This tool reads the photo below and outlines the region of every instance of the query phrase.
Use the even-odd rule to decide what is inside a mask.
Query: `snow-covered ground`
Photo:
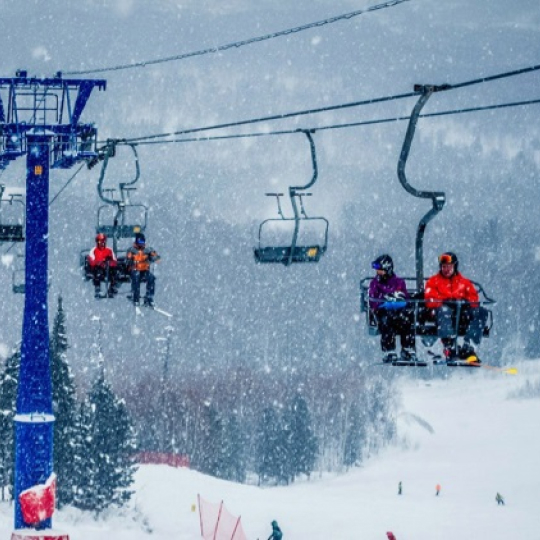
[[[53,520],[55,528],[69,533],[71,540],[121,539],[192,540],[200,538],[198,512],[191,512],[199,494],[212,503],[223,499],[229,511],[241,517],[248,540],[266,539],[270,533],[270,520],[277,519],[284,531],[284,539],[315,540],[386,539],[386,531],[393,531],[398,540],[503,540],[540,538],[540,466],[540,437],[539,433],[540,399],[509,399],[509,394],[529,380],[536,383],[540,376],[540,362],[517,363],[519,374],[515,376],[480,370],[460,370],[449,380],[425,381],[405,380],[400,383],[403,399],[399,423],[400,444],[346,474],[313,479],[287,487],[259,488],[222,481],[188,470],[155,465],[141,467],[137,475],[135,496],[130,507],[96,521],[90,516],[71,509],[58,512]],[[9,538],[12,526],[12,508],[4,503],[0,508],[0,538]],[[506,506],[496,506],[495,495],[498,490],[505,498]],[[398,481],[403,482],[403,495],[397,496]],[[442,486],[440,497],[435,496],[436,483]]]

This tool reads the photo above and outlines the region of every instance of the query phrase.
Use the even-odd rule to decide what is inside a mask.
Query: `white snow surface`
[[[192,540],[200,538],[198,512],[191,509],[199,494],[208,501],[218,503],[221,499],[232,514],[240,515],[248,540],[266,539],[270,533],[270,521],[276,519],[284,531],[284,540],[321,540],[386,539],[386,531],[393,531],[398,540],[502,540],[539,538],[540,438],[538,434],[540,399],[516,399],[508,397],[528,381],[537,382],[540,376],[540,363],[533,361],[515,363],[520,372],[514,376],[482,370],[458,370],[450,379],[430,381],[404,379],[398,383],[402,396],[397,445],[364,462],[362,466],[339,475],[323,475],[285,487],[259,487],[222,481],[187,469],[176,469],[163,465],[142,465],[136,475],[135,494],[128,508],[112,510],[96,521],[92,515],[68,508],[54,515],[54,528],[69,533],[71,540],[123,539]],[[9,539],[13,521],[11,506],[3,502],[0,506],[0,537]],[[497,506],[495,500],[496,491],[504,495],[506,506]],[[403,495],[397,496],[398,481],[403,482]],[[435,496],[436,483],[442,486],[440,497]]]

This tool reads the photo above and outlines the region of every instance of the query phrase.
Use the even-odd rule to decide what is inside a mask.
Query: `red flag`
[[[21,492],[19,497],[23,519],[27,525],[35,525],[51,517],[54,513],[56,494],[56,474],[52,473],[45,484],[39,484],[31,487]]]

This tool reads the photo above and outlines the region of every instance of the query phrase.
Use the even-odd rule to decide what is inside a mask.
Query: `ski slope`
[[[214,503],[223,499],[230,513],[240,515],[248,540],[266,539],[270,533],[270,521],[276,518],[284,531],[284,539],[317,540],[386,539],[386,531],[393,531],[398,540],[443,540],[540,538],[538,489],[540,485],[540,437],[539,433],[540,399],[510,399],[509,395],[528,381],[535,382],[540,379],[540,362],[518,362],[519,375],[512,376],[481,370],[458,370],[450,380],[425,381],[405,379],[398,383],[402,394],[398,444],[366,462],[360,467],[341,475],[327,475],[286,487],[261,488],[222,481],[188,470],[158,465],[143,465],[137,474],[135,494],[129,508],[113,511],[97,521],[91,516],[70,508],[56,513],[54,527],[69,533],[72,540],[116,539],[194,540],[200,538],[198,513],[190,510],[198,495]],[[8,539],[12,526],[12,508],[4,502],[0,507],[0,536]],[[495,496],[497,490],[505,497],[506,506],[497,506]],[[403,495],[397,496],[398,481],[403,482]],[[442,486],[440,497],[435,496],[436,483]]]

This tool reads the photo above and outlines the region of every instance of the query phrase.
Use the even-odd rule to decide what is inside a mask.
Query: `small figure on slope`
[[[398,484],[398,495],[402,495],[402,483],[401,480]]]
[[[436,486],[436,496],[439,496],[441,488],[441,487],[438,483]]]
[[[498,505],[505,505],[504,499],[502,495],[501,494],[497,492],[496,495],[495,499]]]
[[[145,236],[141,233],[136,233],[135,240],[133,246],[128,249],[126,256],[126,264],[131,278],[132,296],[132,300],[135,305],[139,305],[140,301],[140,296],[141,282],[146,282],[146,292],[144,300],[144,305],[153,306],[153,299],[155,291],[155,276],[150,270],[151,263],[158,262],[160,258],[156,251],[151,248],[146,246]]]
[[[100,233],[95,237],[96,245],[90,252],[87,258],[89,267],[93,277],[93,282],[95,290],[95,298],[101,298],[101,284],[104,280],[108,285],[107,295],[112,298],[117,291],[115,287],[117,260],[116,256],[111,248],[107,247],[107,238],[105,234]]]
[[[268,539],[269,540],[282,540],[283,536],[283,534],[278,524],[275,520],[271,522],[272,530],[272,532]]]

